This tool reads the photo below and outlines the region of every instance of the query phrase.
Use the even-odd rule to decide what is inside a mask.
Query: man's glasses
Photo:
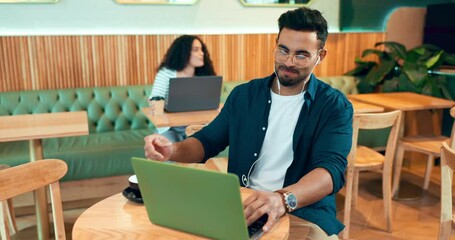
[[[276,62],[280,63],[284,63],[289,59],[287,58],[292,57],[292,61],[294,65],[298,68],[303,68],[307,66],[309,62],[312,58],[312,56],[310,56],[302,54],[291,55],[284,49],[277,46],[274,50],[274,57]],[[320,52],[323,49],[319,49],[315,55],[317,56]]]

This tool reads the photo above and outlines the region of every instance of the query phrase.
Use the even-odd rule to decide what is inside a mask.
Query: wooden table
[[[77,112],[65,112],[53,113],[31,114],[4,116],[0,116],[0,142],[7,142],[25,140],[29,140],[30,157],[30,161],[34,161],[43,159],[43,154],[42,139],[47,138],[74,136],[84,135],[88,135],[88,120],[86,111],[81,111]],[[47,203],[46,192],[45,188],[41,188],[35,191],[35,200],[37,219],[38,234],[40,239],[49,239],[49,221]]]
[[[415,93],[407,92],[394,92],[392,93],[382,93],[360,94],[354,94],[349,96],[349,99],[357,100],[358,101],[375,105],[378,105],[388,109],[407,111],[419,110],[440,109],[449,108],[455,105],[455,102],[448,100],[425,95]]]
[[[72,233],[72,238],[77,240],[81,239],[152,239],[208,239],[200,236],[156,225],[150,222],[144,205],[129,201],[119,193],[103,200],[88,208],[75,222]],[[287,239],[289,234],[289,229],[290,223],[289,216],[285,214],[274,226],[271,231],[263,235],[261,239],[265,240],[270,239]],[[243,188],[241,190],[242,199],[247,197],[252,190]]]
[[[352,100],[349,96],[348,98],[349,100],[353,106],[354,112],[355,113],[368,113],[383,112],[384,110],[384,108],[380,106],[376,105],[370,104],[353,99]]]
[[[355,100],[384,107],[387,110],[400,110],[408,114],[415,114],[415,111],[451,108],[451,107],[455,106],[455,102],[448,100],[425,95],[408,92],[395,92],[393,93],[383,93],[361,94],[350,95],[349,98]],[[406,186],[408,187],[403,188],[406,192],[401,191],[400,196],[395,196],[395,199],[412,199],[419,198],[421,195],[418,189],[413,188],[413,185]],[[405,130],[414,134],[418,134],[417,127],[417,121],[411,121],[411,125],[407,126],[409,129],[405,129],[405,114],[403,114],[401,120],[400,138],[405,135]],[[438,112],[434,111],[432,114],[433,126],[433,131],[436,135],[440,135],[441,130],[439,124],[441,120]]]
[[[219,113],[221,111],[222,105],[218,109],[214,110],[196,111],[181,112],[171,113],[164,111],[164,113],[160,115],[153,115],[148,107],[142,108],[142,112],[147,116],[147,118],[151,120],[156,127],[169,127],[184,126],[200,124],[207,124],[211,122]]]

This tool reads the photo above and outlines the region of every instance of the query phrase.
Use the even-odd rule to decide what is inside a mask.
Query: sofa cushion
[[[134,174],[130,161],[131,157],[144,157],[144,137],[152,133],[150,129],[143,130],[133,130],[110,132],[95,134],[85,136],[43,139],[43,150],[44,158],[55,158],[64,160],[68,165],[68,172],[62,179],[62,181],[104,177],[130,174]],[[1,159],[0,162],[12,166],[20,165],[27,162],[29,158],[28,145],[28,141],[18,141],[16,142],[8,142],[0,144]]]
[[[339,90],[346,95],[353,94],[357,94],[358,92],[357,86],[358,82],[357,78],[353,76],[345,76],[342,75],[338,76],[330,76],[318,77],[320,80],[328,84],[334,88]]]
[[[63,159],[68,163],[68,172],[62,180],[75,180],[120,175],[133,174],[132,166],[130,161],[131,157],[145,157],[144,152],[144,137],[152,133],[149,129],[143,130],[135,130],[119,131],[95,134],[87,136],[60,138],[48,139],[43,143],[45,150],[45,157]]]

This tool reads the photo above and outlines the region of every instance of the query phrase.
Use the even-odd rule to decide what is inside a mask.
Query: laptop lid
[[[220,99],[222,82],[222,76],[198,76],[196,77],[189,77],[171,78],[169,81],[169,93],[167,101],[165,105],[165,110],[168,112],[182,112],[189,111],[210,110],[217,109],[220,103]]]
[[[249,235],[243,211],[239,182],[236,175],[186,167],[171,163],[167,163],[132,157],[133,168],[137,177],[139,186],[150,221],[155,224],[216,239],[248,239]],[[253,238],[263,235],[261,230]]]

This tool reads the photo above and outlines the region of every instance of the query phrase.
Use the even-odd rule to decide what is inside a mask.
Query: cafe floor
[[[382,199],[371,194],[367,189],[372,180],[380,178],[380,174],[367,172],[360,174],[360,183],[358,203],[357,207],[352,209],[351,222],[351,228],[350,239],[360,239],[377,240],[382,239],[411,240],[437,239],[440,206],[439,202],[440,190],[440,167],[434,167],[431,177],[431,183],[428,191],[423,194],[423,197],[417,200],[397,201],[392,201],[393,219],[393,232],[389,233],[385,231],[385,224]],[[16,219],[20,231],[15,239],[36,239],[35,220],[35,216],[21,216]],[[64,210],[65,226],[67,233],[67,239],[71,239],[71,229],[78,216],[86,209],[84,208]],[[403,178],[409,180],[410,183],[421,187],[423,182],[423,173],[424,169],[419,168],[411,171],[404,169]],[[302,239],[291,232],[288,239]],[[342,220],[344,212],[342,209],[338,212],[338,219]],[[342,190],[340,195],[344,195],[344,190]],[[453,234],[451,239],[455,239],[455,234]]]

